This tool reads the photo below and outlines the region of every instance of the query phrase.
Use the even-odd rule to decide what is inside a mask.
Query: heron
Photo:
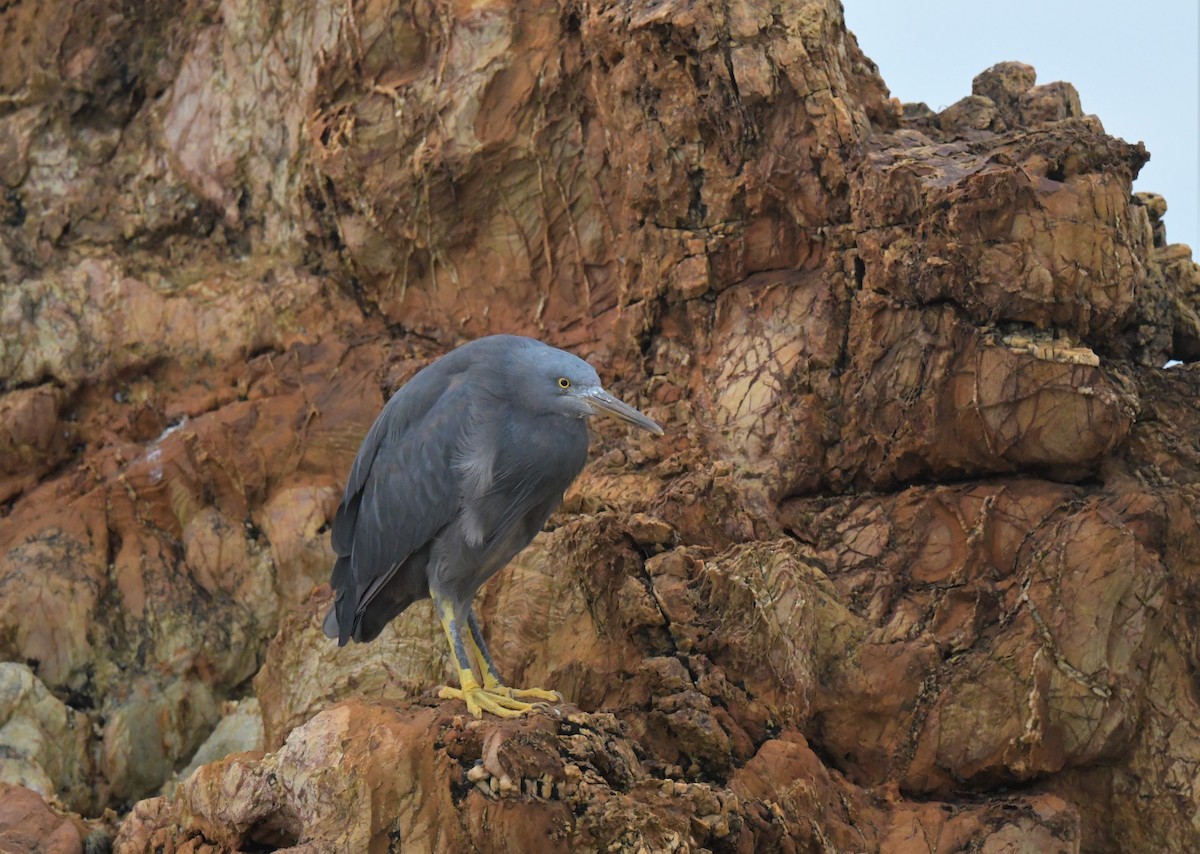
[[[423,368],[391,397],[369,430],[357,454],[331,528],[331,542],[336,558],[330,578],[335,597],[322,625],[326,635],[340,644],[371,641],[412,603],[431,597],[457,671],[459,687],[441,687],[439,697],[464,701],[470,714],[514,717],[563,698],[558,693],[540,688],[516,689],[504,684],[488,651],[472,603],[479,588],[533,540],[585,464],[589,446],[588,419],[595,415],[613,416],[659,436],[664,430],[653,420],[603,389],[597,373],[585,360],[532,338],[497,334],[466,343]]]

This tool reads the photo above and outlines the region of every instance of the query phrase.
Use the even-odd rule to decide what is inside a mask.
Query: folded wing
[[[331,530],[332,545],[337,558],[330,582],[337,596],[324,624],[325,633],[344,645],[354,634],[363,612],[384,585],[405,569],[405,562],[455,519],[460,505],[462,475],[454,464],[464,430],[470,422],[471,392],[463,374],[439,363],[421,372],[390,400],[367,434],[356,458]]]

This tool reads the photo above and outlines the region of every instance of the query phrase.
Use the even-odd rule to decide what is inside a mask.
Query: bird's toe
[[[483,688],[464,690],[447,686],[440,689],[438,696],[444,699],[460,699],[465,703],[470,714],[480,719],[484,710],[498,717],[510,718],[525,714],[544,704],[524,702],[506,694]]]
[[[530,700],[543,701],[540,705],[547,703],[563,703],[563,697],[561,693],[556,691],[543,689],[538,687],[525,689],[511,688],[506,688],[503,689],[513,698],[523,700]]]

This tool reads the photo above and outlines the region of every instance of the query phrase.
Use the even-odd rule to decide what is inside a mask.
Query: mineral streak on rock
[[[1082,94],[1015,61],[981,71],[962,100],[941,111],[894,101],[832,0],[554,4],[507,0],[478,3],[17,0],[0,14],[0,478],[0,848],[117,851],[328,850],[895,851],[1191,851],[1200,848],[1200,713],[1193,675],[1200,667],[1200,266],[1168,236],[1167,199],[1130,189],[1148,151],[1107,134]],[[499,669],[514,683],[551,683],[566,696],[558,709],[517,721],[473,720],[429,690],[451,674],[429,612],[415,606],[373,645],[336,650],[320,633],[329,565],[328,525],[359,442],[389,393],[461,339],[494,332],[530,333],[591,359],[610,385],[669,429],[654,441],[599,423],[595,455],[542,535],[482,592],[478,604]]]

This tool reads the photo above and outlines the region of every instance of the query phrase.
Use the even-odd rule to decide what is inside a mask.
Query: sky
[[[923,101],[936,111],[971,93],[972,77],[1000,61],[1015,60],[1035,66],[1039,84],[1065,79],[1077,88],[1084,112],[1098,115],[1108,133],[1132,142],[1143,141],[1151,154],[1133,188],[1160,193],[1167,199],[1166,234],[1169,243],[1187,243],[1200,261],[1200,66],[1200,25],[1197,0],[1017,0],[984,3],[973,0],[843,0],[847,26],[856,35],[863,50],[877,65],[893,96],[903,101]]]

